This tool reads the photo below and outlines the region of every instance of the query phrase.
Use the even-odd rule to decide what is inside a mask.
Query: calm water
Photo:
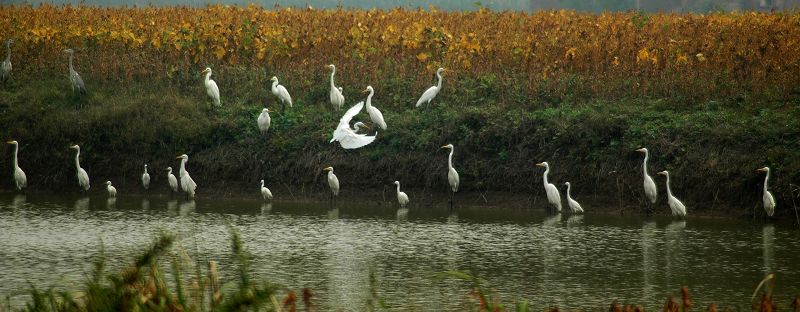
[[[164,228],[182,236],[180,244],[195,260],[219,260],[224,281],[233,281],[233,268],[225,219],[231,220],[241,232],[253,260],[254,278],[279,283],[294,289],[313,287],[318,305],[324,309],[362,310],[369,295],[369,271],[376,271],[380,295],[393,310],[459,310],[470,295],[468,284],[455,280],[436,280],[436,274],[448,270],[470,271],[487,280],[507,305],[522,297],[538,307],[557,306],[563,309],[606,309],[612,301],[639,303],[650,309],[660,309],[668,295],[678,296],[680,285],[689,285],[696,306],[703,307],[712,302],[727,306],[746,306],[754,288],[767,271],[777,273],[776,301],[785,306],[800,288],[800,231],[788,225],[762,225],[739,220],[648,218],[600,214],[547,216],[540,211],[464,208],[451,212],[445,208],[413,208],[402,212],[390,207],[343,205],[332,211],[323,204],[275,203],[269,206],[255,200],[201,199],[191,203],[159,198],[121,197],[111,204],[103,197],[0,194],[0,296],[11,295],[14,305],[23,302],[30,283],[39,287],[80,285],[102,241],[108,254],[121,256],[112,258],[110,268],[118,269],[152,241],[155,233]]]

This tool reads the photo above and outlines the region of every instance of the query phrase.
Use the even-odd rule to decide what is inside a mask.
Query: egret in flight
[[[328,172],[327,177],[327,181],[332,193],[331,198],[333,200],[334,200],[336,195],[337,197],[339,193],[339,181],[336,175],[334,174],[332,165],[328,167],[324,168],[323,171],[327,171]]]
[[[580,204],[578,202],[571,198],[571,186],[570,182],[566,182],[564,183],[567,187],[567,199],[569,207],[572,213],[583,213],[584,211]]]
[[[148,172],[147,171],[147,164],[144,164],[144,172],[141,178],[142,184],[145,190],[149,189],[150,183],[150,176]]]
[[[14,146],[13,162],[14,172],[14,177],[15,185],[18,190],[21,190],[27,186],[27,181],[26,176],[23,170],[19,167],[18,162],[18,142],[15,140],[11,140],[6,143]]]
[[[181,189],[186,193],[190,199],[194,199],[197,185],[193,180],[185,169],[185,165],[188,161],[188,155],[184,154],[175,158],[181,161],[179,172]]]
[[[405,208],[405,206],[409,203],[409,199],[408,195],[404,192],[400,191],[400,182],[395,180],[394,184],[396,185],[397,189],[397,198],[401,209]]]
[[[10,79],[11,74],[12,70],[11,55],[11,45],[14,41],[13,39],[9,39],[4,43],[6,43],[7,51],[6,57],[0,66],[0,79],[4,82]]]
[[[436,75],[438,79],[437,85],[431,87],[426,90],[419,99],[416,104],[416,107],[418,107],[425,103],[429,104],[436,96],[441,89],[442,83],[442,73],[446,70],[443,68],[437,68]]]
[[[340,121],[333,133],[333,137],[330,142],[338,141],[343,148],[348,149],[353,149],[362,147],[371,143],[375,140],[377,134],[372,136],[368,136],[364,134],[357,134],[355,129],[350,128],[350,120],[361,111],[364,105],[364,102],[360,102],[349,109],[348,109]]]
[[[764,167],[756,170],[759,171],[766,172],[765,181],[764,179],[763,195],[762,199],[764,208],[768,216],[773,216],[776,205],[774,198],[770,191],[768,189],[768,181],[770,173],[770,167]]]
[[[177,179],[172,172],[174,170],[170,167],[166,167],[167,175],[167,180],[169,185],[173,192],[178,192],[178,183]]]
[[[113,186],[112,185],[111,181],[106,181],[106,186],[109,198],[110,197],[116,197],[117,193],[117,191],[115,187]]]
[[[670,187],[670,179],[668,171],[665,170],[657,173],[657,174],[666,176],[666,184],[668,204],[674,216],[678,216],[685,217],[687,212],[685,205],[678,199],[672,195]]]
[[[285,87],[279,84],[277,77],[273,76],[271,79],[272,83],[271,90],[272,93],[279,98],[284,106],[287,102],[289,105],[289,107],[292,107],[292,100],[290,95]]]
[[[641,148],[636,150],[637,151],[643,153],[645,155],[642,167],[643,171],[644,182],[643,183],[645,194],[650,204],[655,204],[657,200],[657,189],[656,185],[654,181],[649,174],[647,168],[647,162],[649,158],[649,152],[647,148]]]
[[[272,200],[273,198],[273,196],[271,192],[264,184],[264,180],[263,179],[260,181],[261,185],[260,190],[263,200]]]
[[[379,109],[371,105],[371,99],[374,93],[374,89],[370,86],[366,86],[368,87],[362,92],[369,93],[367,97],[365,106],[366,110],[370,117],[370,118],[374,124],[378,125],[382,130],[386,130],[387,126],[383,116]]]
[[[458,190],[459,186],[459,174],[453,166],[452,162],[454,151],[454,147],[451,143],[440,147],[442,149],[448,149],[450,150],[448,158],[448,180],[450,187],[451,192],[450,195],[450,199],[451,205],[453,201],[454,195]]]
[[[211,79],[212,71],[210,67],[207,67],[200,73],[204,75],[204,83],[208,95],[212,100],[214,105],[219,106],[221,105],[220,98],[220,94],[219,89],[215,81]]]
[[[269,128],[271,123],[271,119],[269,114],[271,111],[267,108],[263,108],[261,113],[257,119],[257,121],[258,127],[262,134],[266,134]]]
[[[75,162],[77,171],[76,175],[79,185],[84,191],[88,191],[90,188],[90,182],[89,177],[86,171],[82,168],[81,168],[79,159],[80,155],[80,147],[77,145],[73,145],[69,147],[76,150]]]
[[[543,162],[535,165],[540,166],[545,168],[543,175],[543,182],[547,197],[549,203],[556,209],[559,214],[562,209],[560,194],[557,188],[552,184],[548,182],[548,174],[550,170],[548,162]]]
[[[73,94],[77,88],[79,94],[85,94],[86,92],[85,86],[83,81],[81,77],[78,72],[74,70],[73,63],[73,57],[74,51],[71,49],[67,49],[63,51],[68,53],[69,67],[69,78],[71,83]]]
[[[341,87],[337,88],[334,83],[334,76],[336,72],[336,67],[332,64],[326,66],[332,70],[330,78],[330,101],[334,108],[340,110],[343,106],[345,102],[345,99],[343,95]]]

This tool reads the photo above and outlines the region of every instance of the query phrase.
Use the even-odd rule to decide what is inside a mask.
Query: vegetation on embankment
[[[551,183],[572,182],[575,198],[595,196],[642,203],[640,155],[633,150],[644,145],[652,151],[650,170],[664,196],[663,180],[654,173],[666,169],[671,173],[673,190],[693,211],[724,210],[734,214],[752,211],[760,203],[763,175],[754,170],[767,165],[773,169],[770,184],[778,202],[777,215],[793,216],[790,185],[800,182],[800,53],[794,40],[800,15],[748,13],[697,15],[586,14],[570,12],[516,13],[475,12],[263,10],[259,8],[134,8],[50,7],[0,7],[0,14],[17,41],[13,46],[14,78],[0,88],[0,134],[20,141],[20,162],[33,189],[75,190],[73,154],[68,144],[81,144],[81,162],[92,178],[94,192],[104,191],[100,183],[110,179],[122,193],[138,192],[143,165],[148,162],[154,185],[165,191],[164,167],[178,168],[174,156],[189,153],[188,169],[199,185],[199,196],[236,188],[250,194],[262,177],[278,195],[290,186],[296,194],[324,196],[326,189],[321,169],[332,164],[346,194],[356,194],[400,179],[404,189],[446,191],[446,154],[438,146],[452,142],[464,192],[504,191],[542,196],[540,160],[551,162]],[[356,150],[344,150],[328,142],[341,114],[328,104],[329,63],[337,64],[336,84],[343,86],[348,107],[365,97],[359,92],[369,84],[375,88],[374,105],[382,110],[389,126],[372,145]],[[268,136],[259,134],[254,120],[263,105],[282,111],[269,90],[269,78],[274,75],[291,91],[296,107],[274,114]],[[77,48],[75,64],[90,92],[83,99],[71,94],[67,79],[65,47]],[[430,106],[414,110],[413,103],[435,80],[433,72],[437,66],[447,67],[442,91]],[[199,71],[211,65],[222,95],[222,108],[210,108]],[[10,150],[0,166],[10,173]],[[11,189],[10,174],[0,186]],[[486,24],[506,29],[499,34]],[[196,16],[189,21],[174,16]],[[368,120],[364,112],[355,119]]]

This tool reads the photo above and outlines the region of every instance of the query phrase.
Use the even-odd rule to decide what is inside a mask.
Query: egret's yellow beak
[[[444,145],[439,148],[445,149],[443,148],[448,148],[448,146],[446,145]]]
[[[268,114],[269,113],[274,112],[269,109],[267,109]]]
[[[174,159],[180,159],[183,157],[179,156]]]
[[[369,125],[365,124],[363,124],[366,129],[372,129]]]
[[[332,167],[327,167],[322,170],[324,171],[328,171],[332,170]]]
[[[14,141],[8,141],[5,143],[9,144],[13,144]]]
[[[361,92],[363,93],[368,93],[369,91],[370,90],[366,89]]]
[[[644,152],[646,151],[642,148],[640,148],[635,150],[638,152]]]
[[[543,162],[541,163],[537,163],[536,166],[539,166],[544,167],[544,163]]]

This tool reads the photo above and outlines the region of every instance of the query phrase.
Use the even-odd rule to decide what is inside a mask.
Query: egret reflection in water
[[[11,206],[15,210],[23,208],[26,204],[27,203],[27,199],[25,194],[19,194],[15,195],[12,201]]]
[[[196,204],[194,199],[190,199],[192,200],[185,201],[180,203],[179,208],[179,215],[184,217],[195,212],[196,208]]]
[[[763,271],[765,275],[775,272],[774,259],[774,251],[775,229],[774,225],[770,224],[766,224],[762,229],[762,237],[763,259]]]
[[[272,211],[273,205],[271,202],[263,202],[261,205],[260,209],[261,215],[268,215]]]
[[[81,198],[76,200],[73,205],[73,209],[77,212],[84,212],[89,210],[90,198],[87,196]]]
[[[396,221],[399,223],[404,222],[408,220],[408,216],[409,210],[408,208],[398,208],[396,212]]]
[[[115,197],[109,197],[108,199],[107,197],[106,207],[109,209],[114,209],[116,206],[117,198]]]
[[[658,232],[656,222],[650,221],[642,225],[640,237],[640,245],[642,256],[642,297],[649,301],[656,300],[655,285],[655,279],[654,272],[658,272],[658,250],[659,252],[658,243],[659,243]]]

